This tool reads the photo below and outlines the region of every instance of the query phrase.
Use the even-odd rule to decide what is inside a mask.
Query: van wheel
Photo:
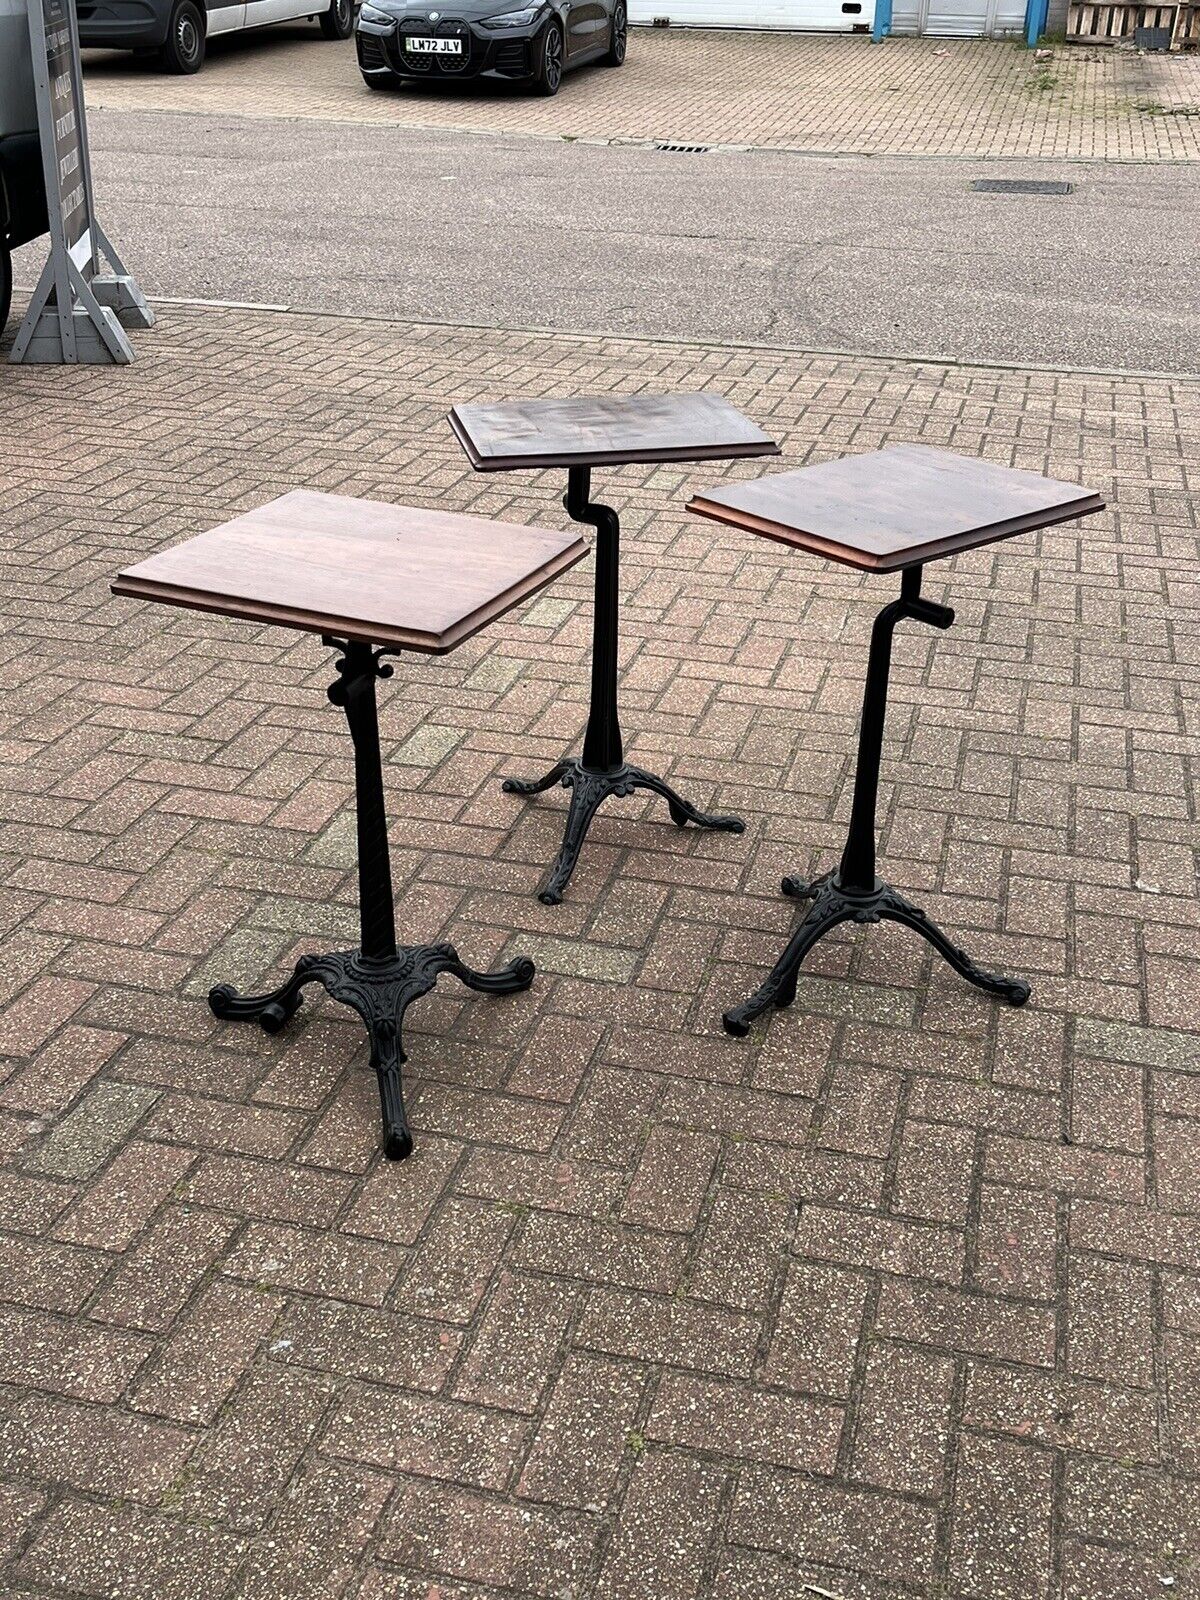
[[[198,71],[203,64],[205,53],[205,26],[204,19],[194,0],[178,0],[172,11],[167,37],[158,54],[159,65],[166,71],[182,75],[189,75]]]
[[[319,27],[324,38],[332,40],[343,40],[349,38],[353,29],[354,14],[352,0],[331,0],[330,8],[319,16]]]
[[[2,335],[7,322],[11,304],[12,288],[12,275],[11,256],[7,245],[0,240],[0,335]]]

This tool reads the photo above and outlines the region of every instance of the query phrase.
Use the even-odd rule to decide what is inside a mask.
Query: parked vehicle
[[[322,0],[314,11],[313,0],[242,0],[232,4],[225,0],[78,0],[77,6],[80,41],[83,46],[129,49],[140,55],[153,56],[163,70],[179,74],[196,73],[204,62],[207,39],[289,20],[316,20],[325,39],[348,39],[353,29],[354,0]]]
[[[25,0],[0,0],[0,334],[7,322],[11,301],[12,286],[11,251],[48,231],[48,223],[36,104],[34,97]]]
[[[564,70],[598,60],[617,68],[625,59],[627,39],[627,0],[540,0],[515,10],[519,0],[443,0],[448,9],[429,8],[431,0],[363,0],[355,35],[359,66],[367,86],[382,90],[407,81],[463,82],[483,77],[525,83],[547,97],[557,93]]]

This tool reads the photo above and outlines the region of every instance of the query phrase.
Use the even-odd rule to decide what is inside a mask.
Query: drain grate
[[[694,154],[709,153],[711,147],[706,145],[663,142],[655,141],[654,148],[659,151],[674,153],[685,153]]]
[[[1067,195],[1073,192],[1073,186],[1070,182],[1046,180],[1014,180],[998,179],[979,179],[972,182],[970,186],[973,191],[987,193]]]

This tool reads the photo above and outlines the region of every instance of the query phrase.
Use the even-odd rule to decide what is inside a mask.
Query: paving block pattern
[[[0,1581],[4,1594],[122,1600],[700,1600],[1138,1600],[1200,1593],[1200,1018],[1196,987],[1197,485],[1200,391],[1168,380],[1078,376],[167,307],[129,370],[13,368],[0,381],[3,698],[0,741]],[[959,613],[949,634],[899,631],[881,807],[886,871],[985,959],[1033,979],[1031,1005],[1013,1013],[968,988],[902,929],[843,929],[816,950],[792,1008],[738,1042],[718,1022],[773,960],[794,913],[777,880],[828,862],[842,837],[869,622],[893,586],[687,517],[685,486],[775,465],[631,468],[596,479],[624,517],[623,701],[629,748],[704,803],[744,813],[744,837],[682,832],[640,798],[604,812],[562,907],[533,896],[564,819],[561,795],[526,804],[499,792],[501,774],[549,763],[578,739],[586,707],[589,565],[445,660],[402,660],[381,704],[400,926],[413,939],[453,938],[475,963],[527,948],[541,965],[530,992],[498,1001],[446,987],[410,1012],[410,1090],[418,1154],[400,1167],[378,1157],[376,1092],[357,1021],[314,995],[282,1037],[214,1021],[202,998],[214,978],[254,982],[355,929],[349,739],[324,695],[331,659],[315,639],[111,598],[114,569],[297,484],[534,521],[560,517],[558,475],[473,476],[442,420],[450,403],[491,397],[701,387],[720,392],[781,436],[788,465],[907,439],[1087,481],[1111,498],[1106,514],[939,565],[927,585]]]
[[[202,74],[191,78],[163,77],[119,54],[92,52],[85,85],[89,105],[106,108],[363,122],[378,125],[599,140],[635,140],[840,153],[1170,161],[1200,160],[1200,54],[1169,55],[1060,46],[1050,61],[1038,62],[1020,43],[896,38],[877,46],[859,36],[633,29],[627,61],[618,72],[594,66],[568,75],[557,98],[543,101],[509,85],[409,86],[388,95],[372,91],[361,82],[352,44],[323,44],[314,27],[294,25],[214,42]]]

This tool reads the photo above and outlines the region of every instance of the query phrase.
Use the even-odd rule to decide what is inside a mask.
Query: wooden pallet
[[[1106,45],[1133,40],[1138,28],[1170,29],[1172,51],[1200,43],[1200,4],[1166,4],[1162,5],[1127,3],[1122,0],[1072,0],[1068,13],[1067,38],[1070,42]]]

